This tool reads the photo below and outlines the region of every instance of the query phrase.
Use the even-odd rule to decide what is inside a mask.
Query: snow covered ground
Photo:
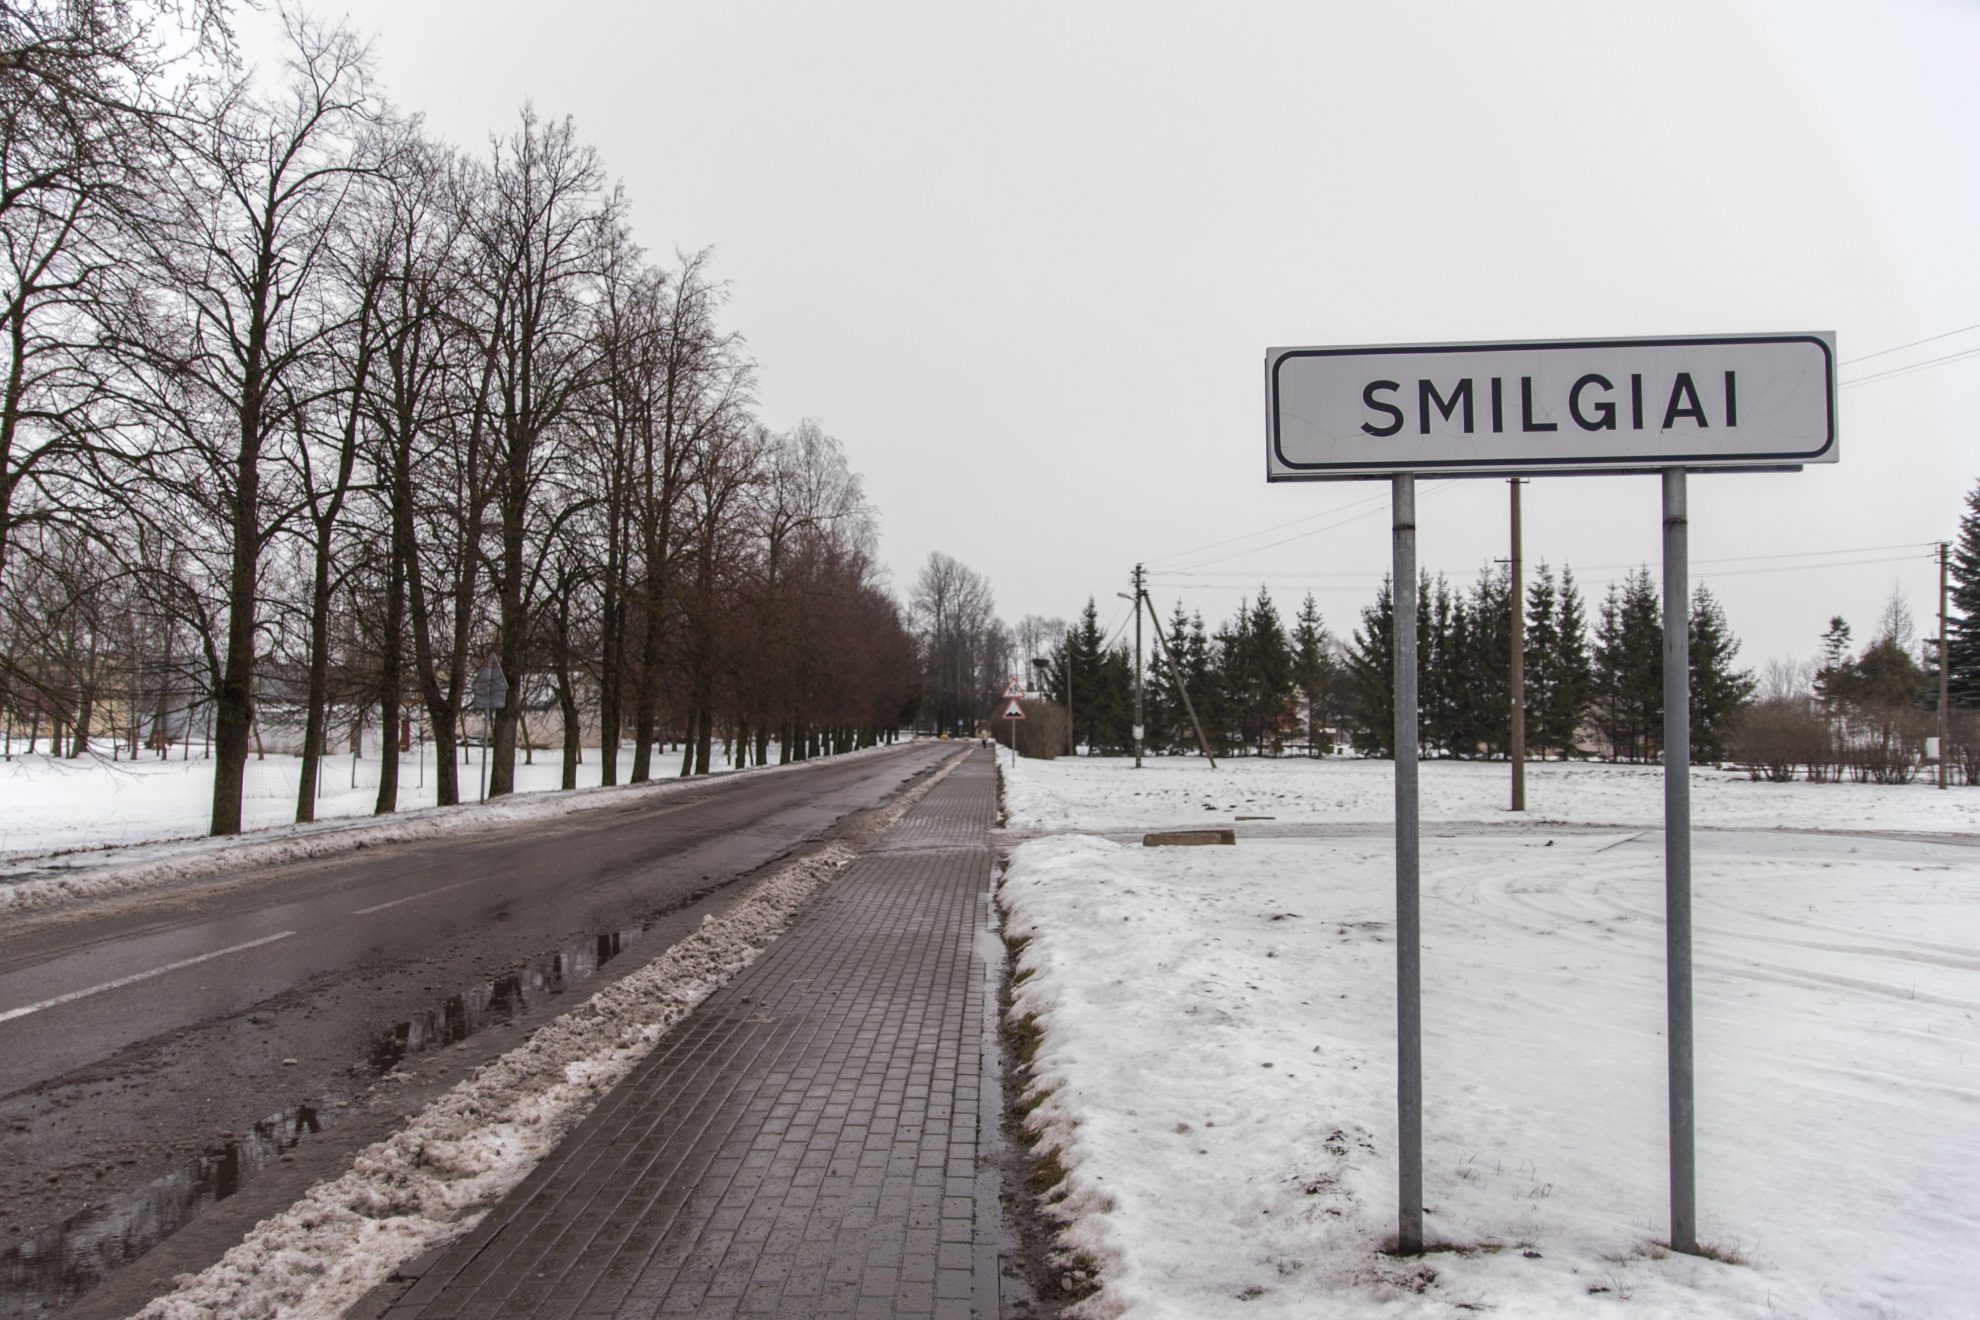
[[[356,789],[351,788],[349,756],[331,760],[315,824],[289,825],[301,767],[297,757],[250,758],[245,799],[246,834],[235,838],[203,838],[210,811],[211,763],[200,759],[129,762],[87,757],[74,760],[19,756],[0,764],[0,915],[66,905],[77,899],[210,881],[280,862],[327,855],[357,846],[468,832],[503,823],[553,817],[623,803],[627,794],[667,794],[694,781],[663,777],[645,785],[598,788],[595,750],[580,773],[578,791],[555,792],[562,773],[554,756],[517,768],[518,793],[488,802],[437,808],[429,748],[427,765],[405,764],[399,812],[389,817],[372,817],[379,763],[359,761]],[[678,768],[677,759],[655,762],[663,774]],[[622,757],[622,782],[630,767],[630,753]]]
[[[70,759],[24,754],[18,739],[13,758],[0,762],[0,861],[27,855],[202,836],[211,812],[212,762],[195,749],[188,760],[175,749],[169,759],[110,760],[107,754]],[[273,754],[248,760],[243,798],[244,828],[251,832],[292,823],[303,762],[298,756]],[[381,765],[374,747],[354,765],[351,754],[333,754],[324,760],[317,810],[319,821],[369,814],[374,807]],[[432,807],[438,799],[433,747],[428,745],[401,756],[399,810]],[[515,781],[518,795],[557,790],[561,782],[561,751],[538,749],[533,766],[518,762]],[[582,788],[600,784],[598,749],[587,746],[577,780]],[[478,795],[479,749],[461,771],[463,793],[470,801]],[[671,777],[678,771],[680,752],[655,754],[655,777]],[[629,778],[633,752],[624,747],[619,758],[621,784]],[[717,745],[714,769],[726,769]]]
[[[1969,836],[1980,791],[1754,784],[1699,772],[1699,823],[1751,827],[1696,836],[1699,1234],[1736,1263],[1668,1255],[1658,1244],[1667,1232],[1661,836],[1654,773],[1597,767],[1539,767],[1533,802],[1553,820],[1622,823],[1616,831],[1446,826],[1425,837],[1423,872],[1426,1224],[1441,1249],[1417,1261],[1382,1254],[1396,1213],[1392,850],[1385,836],[1245,837],[1233,848],[1151,849],[1073,834],[1019,846],[1001,890],[1009,936],[1026,936],[1014,1012],[1039,1018],[1036,1131],[1069,1172],[1060,1190],[1066,1245],[1097,1263],[1102,1289],[1079,1314],[1147,1320],[1282,1317],[1553,1316],[1947,1318],[1980,1315],[1980,846]],[[1314,821],[1387,819],[1387,763],[1235,764],[1207,794],[1202,764],[1024,763],[1006,781],[1013,828],[1224,822],[1235,812]],[[1501,820],[1505,767],[1425,765],[1426,818]],[[1948,832],[1941,841],[1793,832],[1802,827]]]
[[[1199,758],[1149,758],[1138,773],[1127,758],[1064,758],[1049,762],[1022,759],[1014,770],[1005,755],[1006,799],[1013,828],[1092,831],[1229,823],[1234,815],[1268,816],[1280,822],[1379,822],[1393,819],[1393,766],[1386,760],[1278,758],[1226,759],[1213,771]],[[1697,827],[1727,827],[1980,832],[1980,788],[1957,787],[1942,791],[1923,783],[1900,786],[1755,782],[1741,774],[1697,766],[1692,773],[1693,818]],[[1662,827],[1662,767],[1538,761],[1527,766],[1527,821]],[[1509,768],[1505,763],[1430,761],[1421,763],[1422,819],[1426,822],[1492,822],[1516,819],[1509,810]]]

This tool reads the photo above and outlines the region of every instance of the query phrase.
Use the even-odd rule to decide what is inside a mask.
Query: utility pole
[[[1135,679],[1133,728],[1135,768],[1142,768],[1144,731],[1142,640],[1142,612],[1140,604],[1144,597],[1144,570],[1142,564],[1136,564],[1133,575],[1135,601]]]
[[[1521,480],[1513,477],[1510,481],[1511,548],[1510,553],[1510,719],[1511,811],[1525,811],[1524,633],[1521,504]]]
[[[1071,757],[1076,755],[1076,723],[1073,700],[1073,656],[1072,634],[1069,633],[1065,646],[1065,696],[1068,719],[1067,746],[1067,755]]]
[[[1938,785],[1941,790],[1948,788],[1946,769],[1950,753],[1949,722],[1948,630],[1947,623],[1949,542],[1939,543],[1939,625],[1938,648],[1939,685],[1938,704]]]

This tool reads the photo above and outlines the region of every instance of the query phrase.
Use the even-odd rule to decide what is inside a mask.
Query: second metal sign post
[[[1690,897],[1688,469],[1783,470],[1837,460],[1835,338],[1819,333],[1680,338],[1271,349],[1266,358],[1268,482],[1387,478],[1392,482],[1399,1199],[1397,1250],[1410,1255],[1424,1250],[1423,1221],[1418,669],[1415,475],[1516,477],[1533,473],[1660,472],[1662,481],[1665,842],[1671,1247],[1696,1253]]]

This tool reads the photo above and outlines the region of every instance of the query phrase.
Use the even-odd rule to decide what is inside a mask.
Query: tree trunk
[[[618,754],[621,722],[620,677],[621,622],[618,618],[617,592],[610,580],[611,575],[608,570],[601,619],[601,646],[599,680],[599,700],[601,785],[610,786],[618,783]]]
[[[406,566],[395,535],[390,560],[380,679],[381,693],[381,723],[384,752],[381,762],[379,787],[374,809],[376,815],[392,814],[396,811],[400,765],[398,750],[405,740],[402,722],[401,696],[403,684],[403,639],[406,587]]]
[[[557,676],[558,697],[563,719],[563,749],[561,787],[566,790],[574,790],[577,786],[577,769],[579,762],[581,733],[580,714],[568,668],[560,666]]]
[[[296,823],[307,823],[315,820],[315,802],[326,737],[330,594],[330,547],[328,529],[320,524],[316,527],[309,633],[309,660],[302,770],[295,813]]]
[[[635,700],[635,749],[630,781],[634,783],[647,782],[651,776],[651,750],[657,734],[658,677],[661,635],[658,605],[649,590],[644,606],[644,620],[638,664]]]
[[[608,507],[608,557],[601,592],[601,624],[599,694],[601,785],[609,786],[618,784],[618,753],[623,719],[622,696],[625,611],[622,583],[627,556],[623,546],[623,497],[615,492]]]
[[[697,703],[697,713],[696,718],[697,736],[694,743],[695,773],[699,775],[708,775],[711,771],[712,731],[712,716],[707,703],[705,698]]]
[[[504,705],[495,712],[493,737],[490,749],[490,768],[487,795],[491,799],[513,793],[519,719],[523,697],[523,652],[524,646],[522,608],[520,600],[511,600],[511,592],[504,590],[503,627],[498,653],[499,664],[509,685]],[[513,571],[521,573],[520,546],[518,542]]]
[[[67,756],[72,759],[81,757],[89,748],[90,737],[89,732],[94,715],[95,695],[93,682],[86,682],[79,687],[74,727]]]

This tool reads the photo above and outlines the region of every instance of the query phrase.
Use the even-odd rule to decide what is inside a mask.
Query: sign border
[[[1824,461],[1837,445],[1837,379],[1833,344],[1819,332],[1800,332],[1642,338],[1595,338],[1269,349],[1265,365],[1268,438],[1266,482],[1377,479],[1401,473],[1434,474],[1446,477],[1649,472],[1675,466],[1752,471],[1795,469],[1808,462]],[[1596,347],[1635,348],[1696,347],[1751,343],[1816,345],[1824,357],[1827,381],[1827,433],[1821,445],[1812,451],[1778,454],[1635,455],[1561,460],[1458,459],[1412,464],[1369,462],[1316,464],[1294,462],[1283,455],[1279,422],[1279,367],[1295,358],[1341,357],[1371,354],[1437,354],[1485,351],[1544,350]],[[1273,459],[1285,470],[1274,470]]]

